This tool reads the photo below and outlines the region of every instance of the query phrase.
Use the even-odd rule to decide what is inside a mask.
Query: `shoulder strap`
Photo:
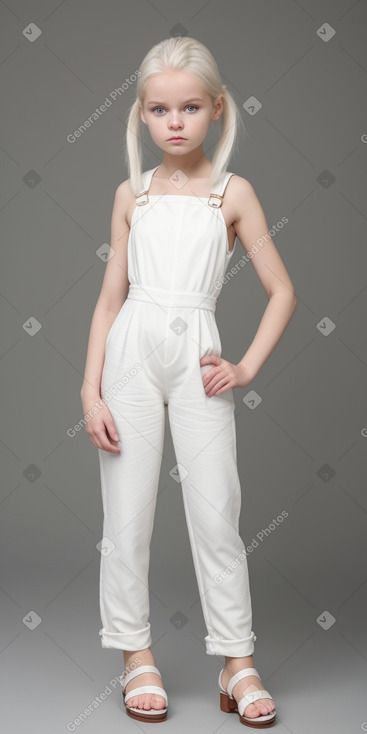
[[[214,208],[218,208],[222,206],[222,204],[225,190],[230,177],[235,174],[233,172],[225,171],[215,187],[215,191],[210,193],[210,196],[207,203]],[[136,195],[136,204],[140,206],[146,204],[148,201],[148,194],[152,177],[159,166],[157,166],[142,173],[143,189]]]
[[[136,195],[136,204],[140,206],[146,204],[148,201],[148,193],[150,186],[151,180],[154,173],[159,166],[153,168],[146,171],[142,173],[142,177],[143,187],[141,191]]]
[[[215,187],[215,191],[211,193],[208,202],[208,204],[214,208],[218,208],[222,206],[223,199],[225,190],[230,177],[235,174],[232,172],[226,171],[222,174],[221,178]]]

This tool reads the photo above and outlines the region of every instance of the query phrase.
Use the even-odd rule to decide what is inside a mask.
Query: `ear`
[[[212,116],[212,120],[215,121],[219,119],[223,111],[223,94],[216,98],[216,99],[214,103],[214,107]]]
[[[145,119],[141,102],[139,100],[139,114],[141,121],[145,124],[147,124]]]

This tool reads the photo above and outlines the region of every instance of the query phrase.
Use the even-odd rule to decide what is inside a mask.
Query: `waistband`
[[[167,307],[188,307],[206,309],[214,312],[216,308],[217,299],[213,296],[198,292],[181,292],[175,291],[173,292],[147,286],[141,286],[138,284],[130,284],[127,298],[129,298]]]

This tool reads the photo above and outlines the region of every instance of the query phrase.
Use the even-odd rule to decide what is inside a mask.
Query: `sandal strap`
[[[244,696],[240,700],[237,705],[240,716],[243,716],[244,711],[247,706],[252,703],[260,699],[267,698],[274,700],[270,693],[264,689],[262,690],[255,691]]]
[[[258,677],[260,681],[260,676],[255,668],[245,668],[232,676],[229,681],[227,688],[228,695],[232,698],[232,692],[235,685],[242,679],[248,676],[252,675]]]
[[[167,707],[168,703],[168,698],[166,693],[164,689],[158,686],[149,685],[138,687],[132,690],[125,695],[125,702],[134,696],[145,693],[149,693],[161,695],[165,700]]]
[[[138,667],[138,668],[129,672],[127,676],[123,679],[122,684],[122,689],[124,690],[128,683],[137,676],[141,674],[149,672],[154,673],[161,675],[157,667],[152,665],[144,665]]]

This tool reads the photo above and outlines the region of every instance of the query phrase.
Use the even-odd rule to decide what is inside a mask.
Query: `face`
[[[147,126],[154,142],[166,152],[175,155],[186,154],[201,145],[205,139],[211,121],[219,119],[223,109],[222,97],[213,100],[203,87],[198,77],[191,72],[174,70],[155,75],[146,82],[143,105],[140,104],[140,118]],[[169,139],[178,136],[185,138],[178,141]]]

